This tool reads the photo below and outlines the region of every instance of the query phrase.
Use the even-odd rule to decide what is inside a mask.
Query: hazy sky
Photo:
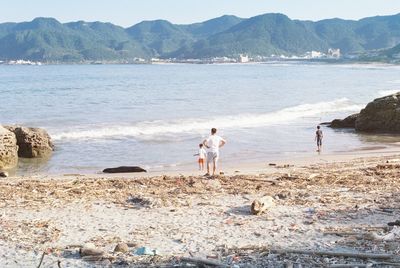
[[[12,21],[14,22],[29,21],[36,17],[53,17],[62,22],[76,21],[78,20],[111,22],[123,26],[130,26],[143,20],[165,19],[175,23],[187,23],[198,22],[223,15],[228,14],[246,18],[265,13],[276,12],[283,13],[294,19],[300,19],[317,20],[338,17],[348,19],[357,19],[370,16],[381,15],[390,15],[400,13],[400,0],[0,0],[0,22]]]

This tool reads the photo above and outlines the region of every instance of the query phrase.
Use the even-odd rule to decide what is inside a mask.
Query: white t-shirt
[[[219,147],[221,142],[224,141],[225,143],[225,140],[221,137],[217,135],[210,135],[208,139],[206,140],[206,144],[209,148],[208,149],[209,152],[214,152],[218,153],[219,151]]]
[[[200,160],[201,159],[205,159],[206,157],[206,150],[204,148],[200,148],[198,152]]]

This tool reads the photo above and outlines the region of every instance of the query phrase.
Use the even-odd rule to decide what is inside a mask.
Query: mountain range
[[[293,20],[282,14],[271,13],[257,16],[246,19],[227,15],[206,21],[187,25],[174,24],[164,20],[144,21],[130,27],[124,28],[110,23],[81,21],[66,23],[61,23],[53,18],[37,18],[29,22],[0,24],[0,60],[13,60],[20,59],[46,62],[125,61],[129,62],[137,58],[174,58],[179,59],[221,57],[235,57],[243,53],[253,56],[290,55],[299,55],[312,50],[325,52],[330,48],[339,48],[343,54],[364,53],[370,51],[379,51],[389,59],[400,53],[400,15],[370,17],[359,20],[328,19],[315,22],[311,21]]]

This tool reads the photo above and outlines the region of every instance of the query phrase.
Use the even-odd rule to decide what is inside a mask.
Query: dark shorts
[[[317,138],[317,146],[321,146],[322,144],[322,138]]]

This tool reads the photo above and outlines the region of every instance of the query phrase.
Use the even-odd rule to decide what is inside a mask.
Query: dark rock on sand
[[[349,116],[344,119],[336,119],[331,122],[328,126],[332,128],[355,128],[356,120],[358,118],[359,114],[358,113]]]
[[[17,141],[15,136],[12,132],[1,126],[0,127],[0,169],[8,169],[16,167],[16,166],[18,162],[18,150]]]
[[[146,170],[140,167],[136,166],[120,166],[122,167],[111,168],[107,168],[102,171],[105,173],[134,173],[143,172],[147,172]]]
[[[5,178],[8,177],[8,172],[2,171],[0,171],[0,176],[1,178]]]
[[[400,133],[400,91],[398,93],[380,98],[376,99],[368,104],[364,109],[362,109],[355,123],[355,128],[357,131],[368,132],[379,132]]]
[[[18,147],[19,145],[18,154],[19,157],[28,158],[34,158],[39,157],[44,158],[50,156],[52,152],[54,147],[52,143],[49,135],[44,129],[38,128],[33,128],[14,126],[5,127],[16,135],[17,143]]]

